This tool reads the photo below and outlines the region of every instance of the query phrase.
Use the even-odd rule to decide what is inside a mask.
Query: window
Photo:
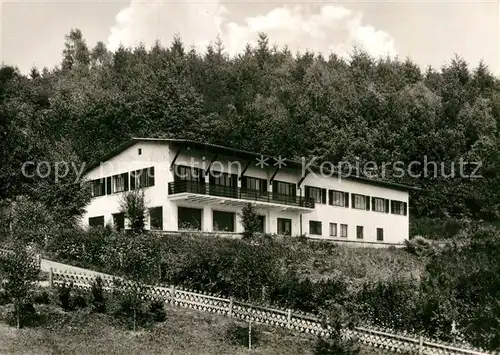
[[[92,227],[104,227],[104,216],[97,216],[95,217],[90,217],[89,220],[89,226]]]
[[[290,236],[292,231],[291,226],[291,219],[279,218],[277,220],[277,234],[282,235],[288,235]]]
[[[112,188],[113,193],[128,191],[128,187],[129,177],[128,173],[124,173],[122,174],[116,175],[112,177]]]
[[[205,181],[204,174],[203,170],[198,168],[186,166],[182,166],[176,165],[174,169],[174,180],[179,181],[192,181],[203,182]]]
[[[314,199],[316,203],[321,204],[326,204],[326,189],[319,188],[317,187],[305,186],[305,197]]]
[[[123,230],[125,227],[125,218],[124,213],[115,213],[117,214],[113,214],[113,224],[116,230]]]
[[[377,241],[382,241],[384,240],[384,236],[383,229],[381,228],[377,228]]]
[[[352,194],[352,207],[356,209],[370,210],[370,200],[369,196],[362,195],[356,194]]]
[[[338,191],[334,190],[329,190],[329,205],[343,207],[349,207],[349,193],[347,192]]]
[[[105,180],[104,178],[102,179],[98,179],[94,180],[91,182],[92,188],[92,197],[97,197],[105,195]]]
[[[202,209],[189,208],[185,207],[178,207],[178,230],[201,230],[202,226]]]
[[[234,232],[235,230],[235,214],[231,212],[215,211],[214,209],[213,214],[213,230],[215,231]]]
[[[405,202],[393,200],[391,202],[391,213],[394,214],[407,216],[407,203]]]
[[[387,199],[380,198],[376,197],[372,197],[372,210],[378,212],[389,213],[389,200]]]
[[[274,190],[272,190],[274,194],[278,194],[292,196],[296,196],[296,186],[295,184],[279,181],[273,181],[272,188]]]
[[[112,179],[111,177],[107,177],[106,180],[106,194],[109,195],[112,193]]]
[[[340,227],[340,233],[341,231],[340,237],[347,238],[348,236],[348,226],[346,224],[342,224],[340,225],[341,229]]]
[[[130,188],[131,190],[148,187],[154,186],[155,182],[155,174],[154,167],[149,167],[151,168],[146,168],[134,171],[130,173]]]
[[[149,209],[150,223],[150,229],[153,230],[163,230],[163,211],[161,206]]]
[[[309,234],[316,235],[322,235],[322,223],[318,221],[309,221]]]
[[[263,233],[265,233],[265,216],[261,215],[258,216],[259,222],[259,227],[258,232]]]
[[[337,223],[330,223],[330,228],[329,235],[332,237],[337,237]]]
[[[362,226],[357,226],[356,229],[356,233],[357,239],[363,239],[364,229],[364,227]]]
[[[263,192],[267,192],[267,188],[268,184],[267,185],[267,180],[258,178],[248,177],[244,176],[242,179],[242,188],[245,189],[259,191]]]
[[[237,180],[238,176],[235,174],[231,174],[212,171],[209,173],[211,173],[209,178],[210,180],[210,184],[231,187],[237,187]]]
[[[138,155],[142,155],[142,148],[138,148]]]

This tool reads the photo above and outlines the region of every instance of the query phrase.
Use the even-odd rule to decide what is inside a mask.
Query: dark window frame
[[[389,213],[389,199],[387,199],[379,197],[372,197],[372,211],[384,213]]]
[[[376,235],[377,241],[384,241],[384,232],[383,228],[377,228],[376,233],[377,233]]]
[[[346,192],[338,190],[330,190],[332,189],[328,190],[328,203],[330,206],[343,207],[348,208],[349,206],[349,192]],[[337,196],[342,196],[339,203],[333,203],[339,200],[338,199],[334,197]]]
[[[337,223],[330,222],[329,227],[329,236],[332,237],[337,237],[338,235],[338,227]],[[333,233],[332,234],[332,229],[335,232]],[[335,228],[332,228],[333,227]]]
[[[104,215],[102,215],[100,216],[89,217],[88,219],[88,223],[90,227],[103,227],[105,226],[105,222]],[[92,223],[98,220],[103,222],[94,223]]]
[[[288,218],[277,218],[277,234],[282,235],[287,235],[291,236],[292,232],[292,220]],[[281,233],[280,228],[281,224],[285,222],[288,222],[290,226],[290,231],[289,229],[288,233]]]
[[[153,207],[148,209],[149,218],[150,220],[149,222],[150,230],[163,230],[163,207],[161,206],[156,206],[158,207]],[[155,214],[158,210],[159,212],[159,218],[156,218]]]
[[[361,226],[357,225],[356,228],[356,239],[364,239],[364,226]]]
[[[369,211],[370,209],[370,196],[366,195],[352,193],[351,195],[352,203],[352,208],[355,209],[361,210],[365,210]],[[355,202],[360,201],[359,197],[360,198],[364,199],[364,206],[361,207]]]
[[[309,223],[309,234],[312,235],[317,235],[321,236],[322,234],[322,222],[320,221],[310,220]]]
[[[216,210],[212,210],[212,228],[214,232],[235,232],[236,230],[236,214],[235,212],[225,211]],[[232,230],[223,229],[219,229],[219,228],[216,224],[216,220],[215,215],[217,214],[227,214],[225,215],[231,214],[232,216]]]
[[[390,201],[391,205],[391,214],[405,216],[407,216],[407,202],[396,200],[392,200]]]
[[[346,224],[340,224],[340,237],[343,238],[348,238],[348,225]],[[345,234],[344,236],[344,232],[345,230]]]
[[[311,186],[306,185],[305,188],[305,197],[313,199],[317,204],[327,204],[327,195],[326,191],[328,191],[324,188],[322,188]]]

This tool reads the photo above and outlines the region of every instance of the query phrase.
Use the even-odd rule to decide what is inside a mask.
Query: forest
[[[266,34],[259,34],[257,47],[248,46],[238,57],[229,57],[224,50],[224,44],[216,38],[203,54],[185,47],[181,38],[175,37],[168,48],[158,43],[152,47],[120,48],[112,54],[101,41],[93,48],[88,47],[80,30],[76,29],[67,34],[60,64],[52,69],[32,68],[29,75],[22,75],[13,63],[4,63],[0,71],[0,125],[2,170],[0,174],[0,201],[22,195],[34,197],[49,208],[58,208],[58,203],[72,207],[66,212],[69,220],[83,207],[85,199],[68,177],[64,187],[51,185],[50,179],[25,178],[21,170],[22,163],[29,161],[63,161],[88,164],[131,137],[171,137],[192,139],[289,158],[316,157],[316,161],[339,162],[374,162],[380,166],[384,162],[421,162],[412,166],[412,174],[396,177],[389,168],[384,179],[421,187],[420,191],[411,193],[411,218],[449,218],[494,222],[499,219],[500,184],[500,165],[498,124],[500,120],[500,82],[482,62],[474,69],[457,55],[440,68],[421,68],[410,59],[375,59],[355,47],[349,59],[312,53],[292,53],[286,48],[272,47]],[[459,160],[480,163],[479,178],[462,177],[458,173]],[[424,174],[425,163],[431,161],[443,165],[446,171]],[[464,168],[470,174],[474,167],[472,163]],[[48,192],[41,197],[40,188]]]
[[[266,34],[259,34],[258,44],[235,57],[227,56],[222,42],[216,38],[203,54],[186,47],[178,36],[166,47],[158,43],[149,49],[141,46],[109,52],[103,42],[89,49],[80,30],[74,29],[67,34],[60,64],[53,68],[33,68],[26,76],[12,63],[2,63],[0,74],[0,235],[11,235],[22,244],[39,244],[45,254],[57,260],[110,272],[120,272],[117,249],[126,252],[133,243],[144,243],[144,250],[159,253],[144,259],[159,261],[162,281],[226,293],[248,301],[259,297],[248,292],[249,284],[257,290],[267,289],[269,302],[316,312],[333,302],[359,315],[365,323],[447,339],[456,321],[466,341],[491,350],[500,348],[499,269],[499,231],[492,228],[499,222],[500,203],[500,79],[495,77],[483,62],[473,69],[457,54],[440,68],[422,68],[410,59],[373,58],[355,47],[349,59],[307,52],[297,53],[273,46]],[[77,178],[79,169],[71,169],[62,180],[53,171],[59,161],[81,168],[132,137],[186,138],[288,158],[315,157],[317,161],[363,163],[404,162],[413,173],[399,176],[389,168],[384,179],[421,188],[410,195],[411,236],[422,235],[430,239],[452,239],[445,248],[415,237],[404,251],[358,251],[355,258],[348,251],[328,245],[316,246],[302,240],[282,243],[268,240],[265,249],[247,242],[182,238],[162,241],[161,246],[150,246],[154,239],[123,235],[111,229],[80,231],[76,223],[90,199],[89,191]],[[297,250],[303,254],[304,264],[313,263],[315,272],[327,262],[336,264],[330,270],[342,270],[341,274],[319,282],[312,272],[282,267],[276,260],[299,260]],[[426,161],[444,165],[446,171],[426,171]],[[255,273],[250,279],[241,278],[253,261]],[[48,162],[43,171],[33,171],[39,162]],[[468,162],[463,175],[458,172],[460,162]],[[9,224],[3,220],[5,211],[10,211]],[[245,262],[236,265],[235,255]]]

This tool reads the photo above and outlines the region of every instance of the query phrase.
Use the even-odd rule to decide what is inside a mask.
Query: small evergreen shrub
[[[345,340],[338,337],[331,338],[319,338],[316,344],[314,351],[314,355],[354,355],[359,354],[360,350],[359,344],[353,339]]]
[[[39,291],[35,293],[33,300],[35,304],[50,304],[50,297],[49,293],[45,290],[39,290]]]
[[[62,286],[57,289],[57,292],[59,304],[64,311],[68,312],[73,310],[72,306],[71,297],[71,286],[66,284],[63,284]]]
[[[149,306],[149,312],[150,316],[154,322],[164,322],[166,319],[166,312],[164,306],[164,302],[160,301],[152,301]]]
[[[106,311],[106,301],[104,295],[103,285],[101,277],[97,277],[92,284],[91,291],[91,303],[93,307],[93,310],[98,313],[105,313]]]

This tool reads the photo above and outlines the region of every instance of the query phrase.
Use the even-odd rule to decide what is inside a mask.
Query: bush
[[[418,256],[428,256],[436,254],[438,248],[435,243],[431,241],[421,237],[417,237],[410,240],[405,240],[405,250],[411,254]]]
[[[335,337],[336,338],[325,338],[327,339],[319,338],[315,346],[314,353],[316,355],[352,355],[359,354],[360,350],[359,344],[353,339],[346,340]]]
[[[243,208],[240,216],[244,230],[243,237],[245,239],[250,239],[254,237],[256,233],[260,232],[260,220],[258,215],[255,209],[254,205],[249,203]]]
[[[226,338],[229,343],[233,345],[237,345],[241,346],[248,347],[249,343],[249,324],[242,325],[238,324],[231,324],[226,332]],[[252,347],[256,346],[259,342],[261,337],[261,333],[259,329],[254,325],[252,325],[251,332],[251,341]]]
[[[50,297],[49,293],[45,290],[38,290],[40,291],[36,292],[33,299],[35,304],[50,304]]]
[[[105,313],[106,311],[106,299],[105,301],[103,286],[101,277],[97,277],[93,282],[92,284],[91,291],[91,303],[93,307],[93,310],[98,313]]]
[[[63,284],[62,286],[57,289],[57,293],[59,302],[59,304],[64,311],[68,312],[72,310],[73,310],[71,300],[71,286],[66,284]]]
[[[164,302],[162,301],[152,301],[149,306],[149,312],[151,317],[154,322],[164,322],[166,319],[166,312],[164,306]]]

